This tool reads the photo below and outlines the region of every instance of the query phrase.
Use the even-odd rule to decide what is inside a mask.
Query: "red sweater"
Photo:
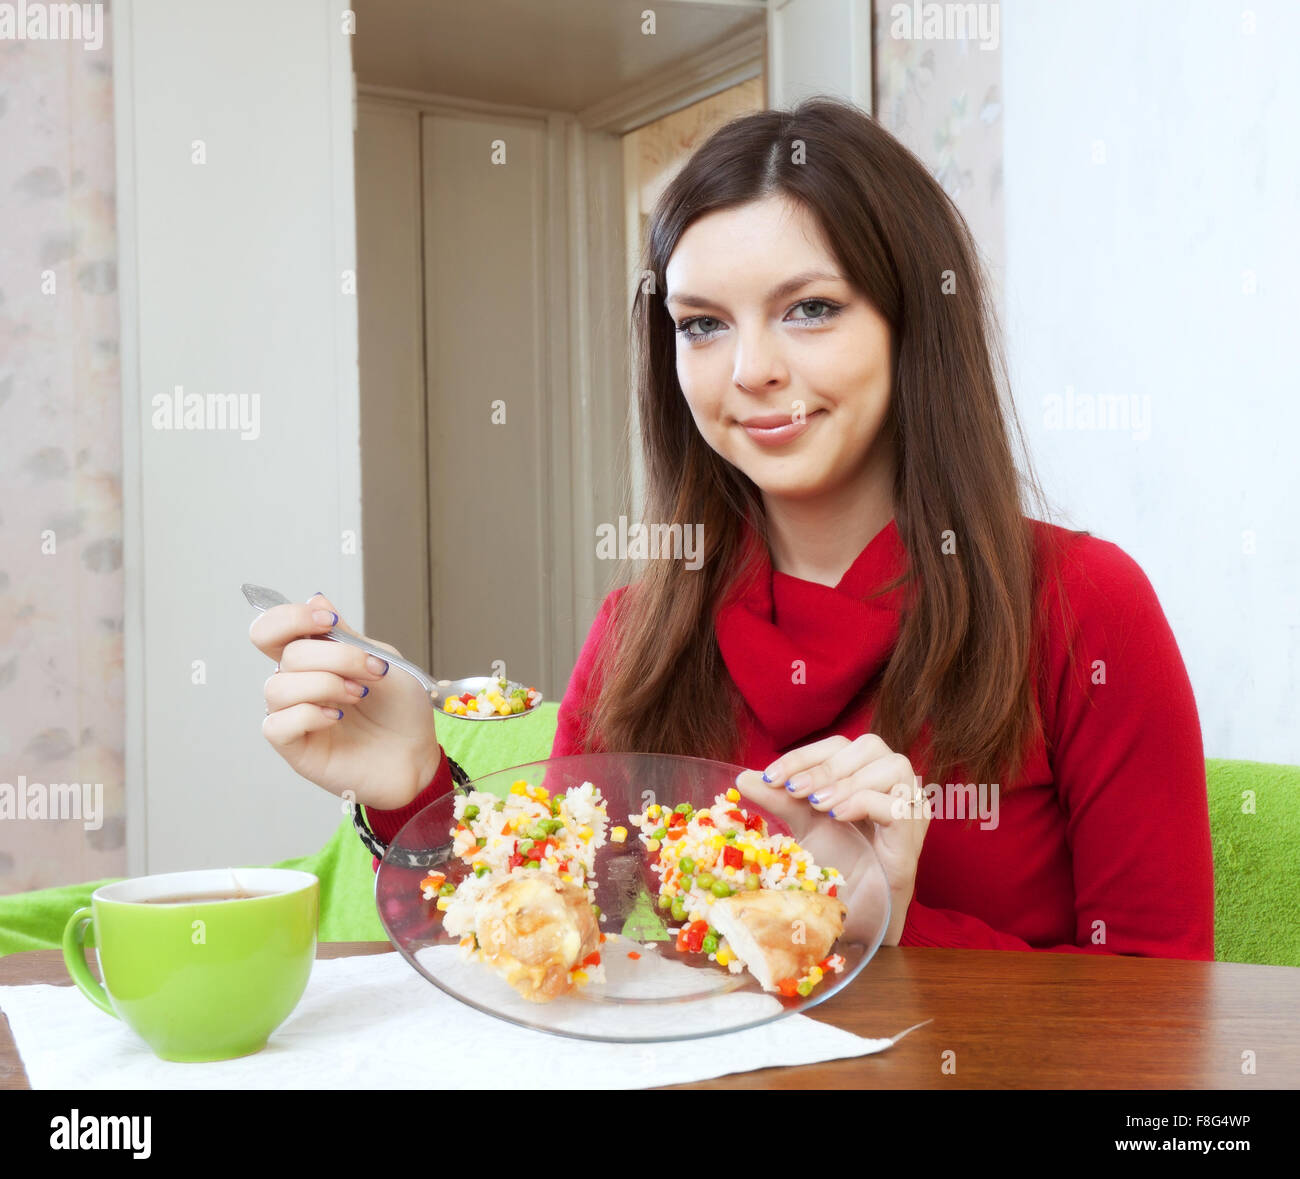
[[[1113,543],[1035,522],[1040,555],[1058,552],[1071,617],[1067,626],[1053,594],[1040,593],[1037,616],[1047,635],[1046,667],[1038,682],[1046,740],[1033,749],[1016,789],[997,792],[997,808],[973,822],[946,805],[929,824],[900,945],[1119,954],[1209,960],[1214,959],[1214,891],[1204,754],[1194,696],[1177,644],[1149,581],[1134,561]],[[893,520],[870,543],[837,587],[825,587],[771,571],[764,552],[752,578],[714,619],[723,658],[747,703],[740,721],[746,766],[762,769],[784,751],[834,733],[851,739],[870,730],[870,706],[852,702],[887,659],[898,624],[897,596],[866,602],[867,591],[905,567],[905,555]],[[592,669],[622,587],[605,597],[578,660],[560,707],[552,757],[578,753],[589,702],[600,688]],[[445,757],[436,778],[402,811],[367,812],[373,831],[387,841],[414,813],[453,787]],[[805,659],[807,680],[790,694],[789,653]],[[919,751],[907,751],[924,782],[931,783]],[[1075,646],[1075,668],[1066,663],[1070,642]]]

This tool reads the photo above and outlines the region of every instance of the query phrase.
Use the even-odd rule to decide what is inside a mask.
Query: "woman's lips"
[[[825,411],[818,410],[799,421],[791,421],[791,415],[758,417],[739,423],[751,439],[763,446],[777,446],[785,444],[801,435],[808,427],[811,421]]]

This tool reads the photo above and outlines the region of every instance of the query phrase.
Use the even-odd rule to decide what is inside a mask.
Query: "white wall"
[[[231,0],[214,6],[157,0],[118,0],[114,7],[123,341],[127,705],[128,873],[265,862],[316,850],[342,817],[339,801],[294,775],[261,736],[263,682],[274,668],[246,638],[253,613],[239,592],[242,581],[261,582],[301,601],[318,589],[328,593],[355,627],[363,626],[361,555],[344,552],[341,533],[360,530],[356,296],[341,293],[341,272],[354,267],[350,39],[340,31],[340,8],[323,0]],[[249,441],[229,430],[158,430],[153,425],[151,399],[178,386],[198,394],[246,394],[260,398],[259,434]],[[192,683],[192,665],[202,660],[207,683]],[[206,146],[206,164],[192,162],[196,139]]]
[[[1300,243],[1296,222],[1300,177],[1295,118],[1300,106],[1300,7],[1288,0],[1253,0],[1249,6],[1179,0],[1029,2],[1003,4],[1007,308],[1012,381],[1047,492],[1076,525],[1117,543],[1138,561],[1154,584],[1187,662],[1200,710],[1207,756],[1300,763],[1300,506],[1300,380],[1295,359]],[[1076,397],[1149,398],[1149,438],[1128,430],[1051,429],[1044,400],[1069,386]]]

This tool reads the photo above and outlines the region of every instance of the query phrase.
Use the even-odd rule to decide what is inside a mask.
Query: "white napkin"
[[[33,1089],[241,1089],[612,1088],[645,1087],[687,1082],[775,1066],[801,1065],[880,1052],[902,1037],[866,1039],[805,1016],[794,1015],[756,1028],[688,1041],[622,1044],[579,1040],[518,1027],[467,1007],[431,985],[394,952],[317,961],[301,1002],[260,1053],[234,1060],[190,1065],[159,1060],[127,1026],[96,1008],[74,987],[38,985],[0,987],[0,1008],[5,1014]],[[732,994],[709,1002],[761,1002],[770,996]],[[619,1007],[624,1028],[630,1008]]]

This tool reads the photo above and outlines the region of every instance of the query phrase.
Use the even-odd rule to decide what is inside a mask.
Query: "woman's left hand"
[[[917,865],[931,816],[919,781],[907,756],[892,750],[877,734],[866,734],[853,741],[838,735],[789,751],[767,767],[763,777],[775,789],[786,788],[793,798],[806,798],[810,805],[840,821],[859,823],[870,840],[891,888],[892,918],[883,944],[897,946],[914,892]]]

